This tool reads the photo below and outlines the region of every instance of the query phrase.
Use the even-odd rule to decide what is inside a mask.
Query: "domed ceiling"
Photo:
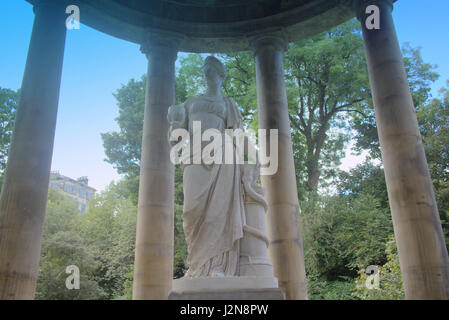
[[[267,33],[277,33],[289,41],[299,40],[318,33],[337,25],[353,17],[354,13],[351,8],[351,0],[72,0],[68,1],[63,0],[67,5],[74,4],[79,6],[81,14],[81,23],[116,37],[130,41],[140,43],[153,34],[169,35],[174,34],[184,39],[180,45],[180,51],[193,52],[221,52],[245,50],[249,50],[249,39],[254,36]],[[40,0],[25,0],[34,4]],[[62,0],[49,0],[57,2]]]

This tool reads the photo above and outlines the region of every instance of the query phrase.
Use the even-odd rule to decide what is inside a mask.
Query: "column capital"
[[[175,60],[176,60],[177,56],[178,49],[181,42],[185,38],[182,34],[167,32],[148,32],[147,36],[141,45],[141,52],[145,54],[148,59],[152,53],[159,52]]]
[[[393,3],[397,0],[352,0],[352,6],[356,14],[357,19],[361,21],[363,20],[366,14],[366,8],[370,5],[375,5],[380,7],[383,6],[390,8],[391,12],[393,9]]]
[[[256,36],[250,39],[250,44],[252,48],[253,54],[255,57],[261,49],[271,48],[277,51],[285,52],[288,48],[288,41],[285,36],[278,34],[265,34]]]

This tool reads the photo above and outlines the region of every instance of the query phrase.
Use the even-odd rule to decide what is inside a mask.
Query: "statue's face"
[[[222,77],[220,75],[216,69],[212,67],[206,65],[204,69],[204,74],[206,82],[208,87],[212,86],[214,87],[218,87],[222,85],[223,81]]]

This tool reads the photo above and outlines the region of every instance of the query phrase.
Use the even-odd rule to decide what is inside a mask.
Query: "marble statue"
[[[273,277],[273,267],[267,256],[268,241],[265,228],[265,215],[267,207],[262,188],[258,183],[260,164],[254,164],[195,164],[191,160],[188,164],[182,163],[183,175],[184,206],[182,215],[184,231],[188,248],[188,270],[184,278],[213,277],[211,278],[246,276],[266,276]],[[236,103],[220,93],[226,74],[226,70],[223,64],[212,55],[205,59],[203,68],[207,89],[204,94],[189,99],[181,106],[171,106],[167,116],[170,124],[170,132],[176,129],[183,128],[193,135],[193,121],[199,121],[201,125],[201,132],[210,129],[218,130],[224,137],[226,129],[243,129],[242,118]],[[189,156],[194,158],[194,150]],[[233,144],[233,151],[238,152]]]

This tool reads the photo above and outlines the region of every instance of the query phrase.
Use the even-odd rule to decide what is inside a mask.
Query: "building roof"
[[[56,180],[56,179],[60,179],[64,180],[69,181],[74,184],[82,186],[87,189],[88,189],[94,193],[96,192],[96,189],[92,187],[87,185],[76,179],[73,179],[69,177],[65,176],[61,174],[57,171],[52,171],[50,175],[50,182]],[[81,177],[84,178],[86,177]]]

